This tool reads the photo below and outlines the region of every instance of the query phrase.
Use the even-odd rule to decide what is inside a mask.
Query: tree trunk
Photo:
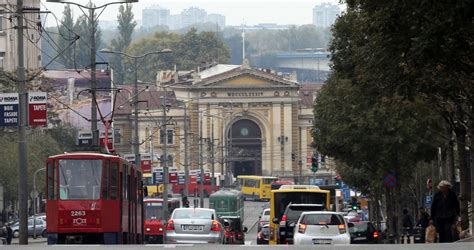
[[[460,175],[460,204],[461,222],[461,226],[463,230],[467,229],[469,227],[468,206],[468,200],[470,196],[469,178],[468,173],[470,171],[469,166],[467,163],[467,152],[465,148],[467,144],[466,143],[466,130],[460,123],[456,128],[455,132],[456,136],[457,149],[459,165]]]
[[[471,235],[474,235],[474,183],[474,133],[474,108],[472,108],[471,111],[471,116],[469,126],[469,134],[470,148],[469,152],[471,176],[470,180],[471,190],[471,230],[470,228]]]
[[[446,178],[449,182],[454,184],[455,183],[454,166],[454,143],[452,139],[453,135],[453,130],[449,127],[447,130],[447,135],[449,139],[446,144],[445,154],[446,156],[445,160],[446,172]]]

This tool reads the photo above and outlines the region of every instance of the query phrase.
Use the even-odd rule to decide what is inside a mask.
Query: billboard
[[[28,112],[29,121],[29,123],[28,121],[29,126],[47,126],[47,93],[45,92],[29,92],[28,95],[28,106],[29,114]]]
[[[0,93],[0,127],[17,127],[19,124],[19,100],[18,93]]]

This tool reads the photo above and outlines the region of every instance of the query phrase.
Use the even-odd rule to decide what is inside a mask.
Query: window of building
[[[168,130],[167,131],[167,136],[166,134],[167,140],[167,144],[173,144],[173,131],[174,130],[170,129]],[[160,133],[160,144],[164,144],[164,132],[161,128]]]
[[[119,144],[121,143],[121,129],[119,128],[114,128],[114,143]]]

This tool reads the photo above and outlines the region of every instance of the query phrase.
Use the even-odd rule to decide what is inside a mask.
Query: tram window
[[[128,170],[128,166],[125,164],[123,164],[123,172],[122,189],[122,200],[127,200],[128,196],[127,191],[128,184],[127,179],[128,173],[127,175]]]
[[[109,176],[110,164],[110,160],[106,160],[105,162],[104,169],[103,186],[103,190],[102,197],[103,199],[108,200],[109,198]]]
[[[48,162],[47,165],[47,172],[48,184],[47,182],[48,188],[48,199],[51,200],[55,200],[57,199],[56,190],[56,182],[54,177],[55,177],[56,168],[54,164],[54,162]]]
[[[110,182],[110,196],[111,200],[116,200],[118,197],[118,163],[113,161],[111,169]]]

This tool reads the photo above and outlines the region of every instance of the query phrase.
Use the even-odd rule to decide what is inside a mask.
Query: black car
[[[270,231],[269,224],[264,224],[260,229],[257,234],[257,245],[265,245],[269,243],[270,233]]]
[[[241,218],[236,216],[222,216],[221,219],[222,223],[224,227],[224,244],[244,244],[245,242],[245,233],[247,232],[247,228],[242,225]]]
[[[310,211],[324,211],[324,204],[289,204],[286,208],[284,213],[279,223],[279,228],[280,244],[293,244],[293,236],[294,228],[300,216],[303,212]],[[278,222],[273,221],[277,224]]]
[[[373,223],[369,221],[360,221],[358,222],[350,222],[348,226],[349,226],[349,231],[351,238],[351,244],[375,244],[379,243],[379,233],[376,229]]]

